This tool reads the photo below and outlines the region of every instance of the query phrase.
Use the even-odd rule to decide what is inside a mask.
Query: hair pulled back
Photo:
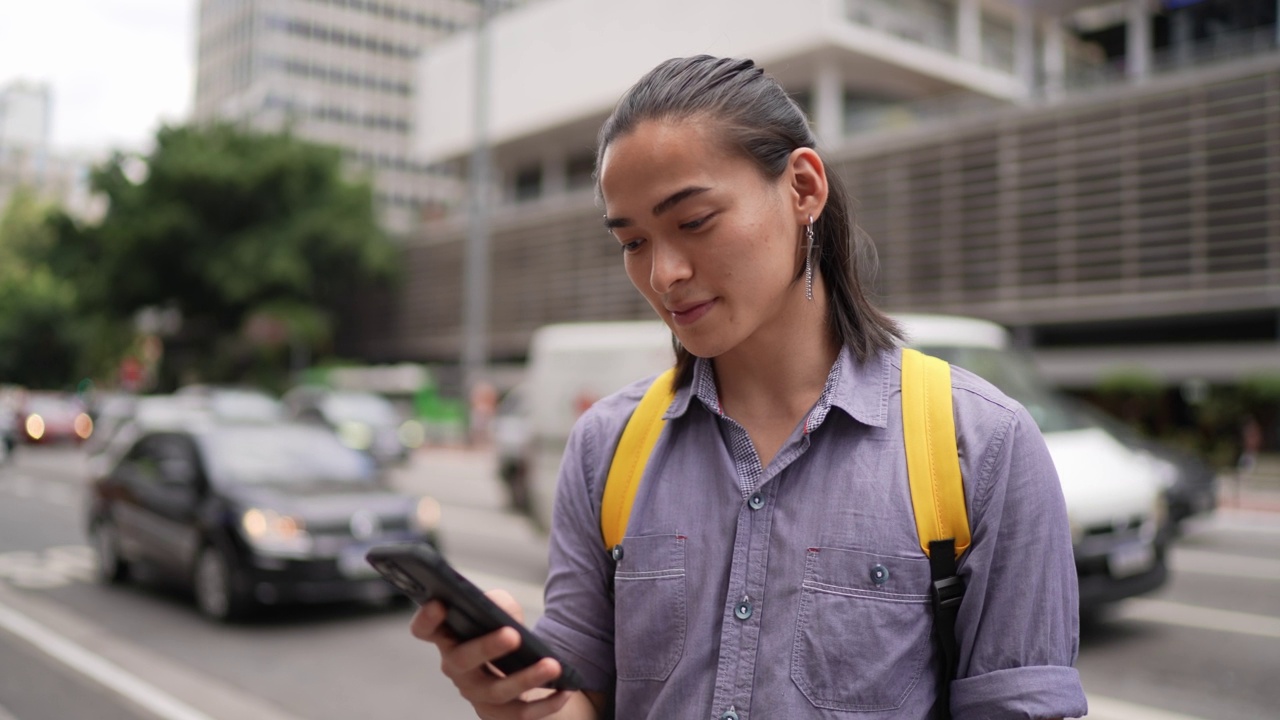
[[[699,56],[670,59],[656,66],[627,91],[600,130],[597,148],[597,173],[607,147],[645,121],[703,120],[718,128],[726,147],[752,161],[766,178],[777,179],[786,169],[792,152],[800,147],[816,148],[816,139],[802,110],[778,83],[750,60]],[[850,348],[860,362],[895,345],[902,334],[895,322],[869,302],[859,277],[857,239],[868,244],[862,250],[873,253],[869,238],[856,236],[848,194],[839,175],[827,165],[829,196],[824,210],[814,223],[814,259],[829,292],[828,325],[839,341]],[[686,382],[692,374],[693,356],[674,339],[677,362],[677,385]]]

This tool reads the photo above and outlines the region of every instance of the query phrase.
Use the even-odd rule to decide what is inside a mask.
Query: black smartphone
[[[476,586],[456,570],[430,545],[405,543],[374,546],[367,552],[366,559],[384,578],[420,605],[432,600],[439,600],[447,609],[444,625],[459,640],[468,640],[488,634],[505,626],[513,628],[520,634],[521,644],[514,652],[493,661],[492,665],[508,676],[546,657],[554,658],[560,663],[563,673],[547,687],[563,690],[581,689],[581,679],[577,672],[524,626],[495,604]]]

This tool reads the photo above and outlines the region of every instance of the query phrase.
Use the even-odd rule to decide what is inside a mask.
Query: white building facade
[[[85,219],[98,218],[104,209],[101,201],[89,195],[88,175],[92,159],[84,156],[54,152],[50,145],[53,105],[53,95],[49,84],[14,80],[0,88],[0,214],[18,187],[26,187],[43,201],[57,203],[73,215]]]
[[[505,197],[531,195],[533,167],[541,162],[544,191],[556,193],[580,166],[582,149],[594,142],[594,131],[627,86],[664,58],[700,54],[752,58],[777,77],[810,112],[823,146],[834,151],[853,131],[905,121],[907,115],[1026,102],[1037,92],[1037,76],[1047,67],[1051,86],[1060,87],[1071,69],[1098,64],[1102,58],[1061,30],[1061,18],[1035,15],[1028,5],[1000,0],[686,0],[550,0],[497,20],[491,30],[488,139],[493,148],[496,175],[505,185]],[[475,34],[468,33],[440,46],[421,61],[415,144],[422,156],[438,161],[461,160],[475,139]]]

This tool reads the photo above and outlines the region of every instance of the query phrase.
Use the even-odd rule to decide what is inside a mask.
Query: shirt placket
[[[697,378],[699,398],[716,414],[731,453],[743,498],[736,525],[728,589],[723,608],[712,717],[717,720],[749,720],[762,619],[767,609],[764,605],[769,548],[777,489],[782,475],[810,446],[811,434],[826,416],[831,391],[839,372],[834,370],[815,410],[807,419],[799,437],[790,439],[779,451],[767,470],[763,468],[745,429],[723,413],[708,373]]]

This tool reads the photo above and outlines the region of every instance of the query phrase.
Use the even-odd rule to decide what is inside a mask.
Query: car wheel
[[[210,545],[203,548],[200,553],[195,568],[193,580],[193,590],[197,606],[202,613],[212,619],[220,621],[229,621],[245,617],[249,608],[248,600],[235,587],[236,566],[228,554],[215,546]]]
[[[128,564],[120,557],[119,546],[119,535],[114,525],[111,521],[103,519],[96,522],[92,529],[92,543],[97,562],[97,576],[100,581],[107,584],[117,584],[127,579],[128,575]]]

